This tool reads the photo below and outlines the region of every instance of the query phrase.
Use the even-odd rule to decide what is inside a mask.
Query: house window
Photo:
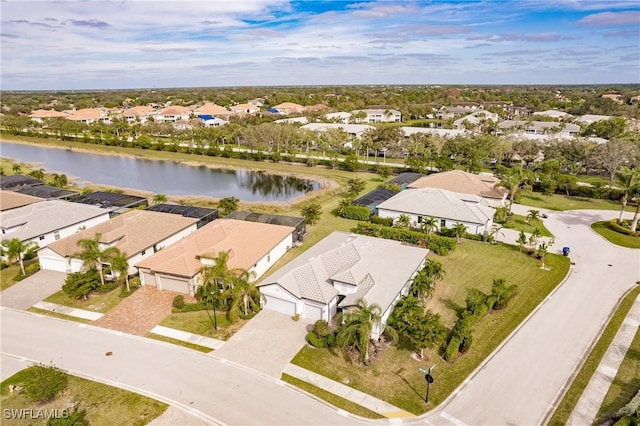
[[[446,227],[446,221],[445,219],[441,219],[440,226],[442,227]]]
[[[57,231],[54,231],[54,236],[55,240],[59,240],[60,238],[60,236],[59,231],[55,230]]]
[[[42,234],[40,237],[39,235],[39,240],[44,240],[45,238],[44,234],[43,236]]]
[[[270,253],[268,253],[267,257],[267,261],[270,262],[271,256],[270,258]]]
[[[420,224],[421,224],[424,218],[422,217],[424,216],[418,216],[417,223]]]
[[[143,250],[141,253],[141,255],[145,255],[146,251],[147,250]]]

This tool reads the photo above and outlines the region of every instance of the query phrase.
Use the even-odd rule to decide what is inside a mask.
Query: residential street
[[[575,263],[566,282],[546,300],[484,365],[479,368],[462,389],[434,411],[421,419],[433,424],[495,425],[499,424],[530,425],[542,424],[551,413],[558,398],[594,339],[605,324],[621,296],[640,279],[640,250],[625,249],[612,245],[590,229],[590,224],[599,220],[607,220],[618,216],[615,212],[581,210],[564,212],[549,211],[545,224],[556,237],[555,253],[565,245],[570,247],[572,259]],[[514,205],[514,213],[525,214],[530,207]],[[435,374],[435,386],[439,382]]]

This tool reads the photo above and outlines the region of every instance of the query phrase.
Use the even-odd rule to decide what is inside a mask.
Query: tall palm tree
[[[102,287],[105,283],[103,267],[103,260],[109,258],[117,248],[108,248],[103,251],[100,247],[101,234],[97,232],[93,238],[86,238],[78,240],[77,244],[82,250],[74,256],[82,260],[83,262],[83,269],[88,269],[92,267],[95,267],[99,274]]]
[[[617,171],[616,171],[614,176],[616,185],[622,192],[621,202],[622,206],[619,217],[618,223],[622,223],[622,220],[625,209],[629,199],[630,193],[633,188],[636,184],[640,183],[640,170],[636,169],[623,168]]]
[[[514,167],[507,172],[500,182],[500,185],[506,188],[509,192],[509,198],[508,213],[510,214],[512,210],[512,206],[516,195],[521,185],[525,180],[526,175],[524,171],[521,167]]]
[[[461,237],[466,233],[467,227],[463,224],[458,222],[454,225],[453,230],[455,237],[456,235],[457,243],[461,243]]]
[[[3,240],[2,242],[3,254],[7,256],[9,263],[13,263],[14,259],[18,261],[21,269],[22,275],[26,275],[24,264],[24,257],[38,249],[38,245],[32,241],[28,242],[24,242],[17,238],[15,238],[8,240]]]
[[[531,225],[531,224],[540,218],[540,211],[535,209],[529,209],[528,212],[526,219],[527,223]]]
[[[432,295],[435,290],[435,283],[434,279],[430,276],[428,271],[424,267],[413,277],[412,282],[410,289],[410,294],[418,299],[423,301],[432,296]]]
[[[427,217],[422,219],[420,222],[420,229],[428,235],[437,230],[437,219],[434,217]]]
[[[437,260],[433,259],[427,259],[423,268],[427,273],[429,277],[435,280],[442,280],[444,277],[445,271],[444,271],[442,263]]]
[[[15,174],[19,174],[21,170],[21,167],[19,163],[14,163],[12,167],[13,173]]]
[[[357,301],[356,309],[344,316],[344,322],[337,334],[336,339],[338,345],[344,348],[351,346],[355,347],[360,353],[360,361],[368,365],[369,357],[368,350],[372,332],[374,327],[380,327],[381,321],[382,310],[380,306],[376,304],[369,304],[362,298]]]
[[[246,316],[251,308],[252,312],[255,308],[260,306],[260,302],[264,297],[256,286],[255,282],[250,281],[251,274],[245,273],[241,275],[230,278],[230,288],[225,291],[225,295],[230,301],[227,312],[228,319],[233,323],[237,321],[241,312]]]
[[[29,175],[36,179],[40,180],[44,179],[45,173],[44,169],[40,168],[42,169],[37,169],[32,171]]]
[[[111,254],[109,260],[111,267],[113,271],[117,272],[118,281],[122,282],[123,278],[126,284],[126,288],[127,292],[130,292],[130,287],[128,269],[129,271],[128,257],[126,253],[116,248],[115,248]]]

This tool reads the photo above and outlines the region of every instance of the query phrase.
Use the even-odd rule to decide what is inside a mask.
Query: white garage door
[[[39,257],[39,261],[41,269],[45,270],[49,270],[61,272],[66,273],[66,262],[64,258],[56,257],[57,258],[43,256]]]
[[[268,309],[283,313],[284,314],[293,316],[296,312],[295,311],[295,303],[293,302],[282,299],[269,295],[265,295],[266,303],[265,307]]]
[[[304,308],[304,317],[308,319],[315,320],[323,319],[322,314],[322,308],[320,307],[315,306],[311,305],[305,303]]]
[[[157,286],[156,281],[155,275],[151,273],[145,272],[143,272],[143,280],[145,285]]]
[[[155,277],[159,282],[158,288],[163,290],[167,290],[184,293],[189,293],[189,289],[187,281],[166,277]]]

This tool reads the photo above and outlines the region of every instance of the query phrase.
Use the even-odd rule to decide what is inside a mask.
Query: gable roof
[[[79,110],[71,111],[69,115],[66,118],[73,121],[90,120],[98,120],[107,116],[98,109],[94,108],[85,108]]]
[[[108,216],[109,211],[98,207],[67,202],[59,200],[48,200],[9,210],[0,212],[0,221],[3,229],[17,228],[11,232],[2,235],[2,239],[19,238],[22,242],[54,231],[72,226],[103,215]]]
[[[422,265],[429,250],[404,245],[395,241],[335,231],[279,270],[262,280],[259,286],[278,284],[298,298],[324,303],[331,301],[339,293],[332,283],[336,281],[358,286],[356,294],[348,295],[340,306],[354,305],[361,296],[369,303],[377,303],[385,312],[412,276]]]
[[[192,112],[190,108],[178,105],[173,105],[175,106],[171,106],[164,108],[158,112],[158,115],[163,116],[184,115],[188,115]]]
[[[214,116],[221,115],[225,116],[231,114],[231,112],[225,108],[216,104],[209,102],[195,109],[196,115],[210,115]]]
[[[123,117],[138,117],[147,116],[151,115],[155,113],[155,108],[148,106],[135,106],[124,111],[122,114]]]
[[[49,244],[49,248],[64,257],[70,257],[79,251],[77,242],[82,239],[92,239],[97,234],[101,234],[100,243],[110,247],[116,247],[130,257],[197,223],[197,219],[143,210],[135,210],[117,216],[107,221],[76,233],[68,237]]]
[[[204,255],[214,257],[222,251],[230,253],[228,264],[229,269],[238,268],[249,270],[264,256],[279,243],[294,232],[293,227],[275,225],[241,221],[230,219],[218,219],[135,265],[136,267],[177,276],[192,277],[199,273],[202,266],[199,258]]]
[[[499,181],[498,179],[487,175],[479,175],[458,170],[449,171],[436,173],[423,177],[409,184],[408,188],[437,188],[459,193],[470,194],[488,198],[498,199],[502,199],[507,190],[496,186]]]
[[[11,191],[4,191],[0,190],[0,211],[5,211],[35,203],[44,201],[40,198],[15,192]]]
[[[424,216],[429,216],[463,222],[479,224],[484,224],[495,215],[495,211],[480,196],[453,192],[436,188],[422,188],[418,189],[408,189],[401,192],[379,205],[377,209],[381,209]]]

